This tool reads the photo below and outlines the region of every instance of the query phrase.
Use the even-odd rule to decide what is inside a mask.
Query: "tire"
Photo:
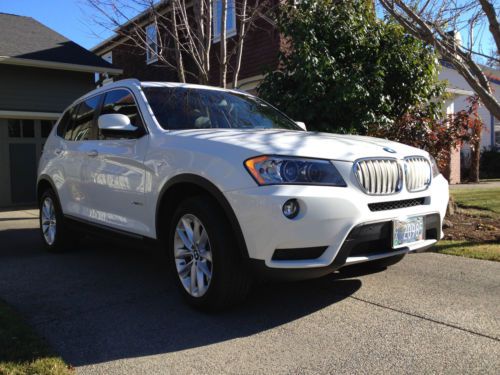
[[[236,240],[228,220],[216,202],[208,196],[196,196],[182,201],[177,208],[171,221],[167,239],[168,253],[174,279],[181,293],[189,305],[204,311],[214,311],[223,309],[241,302],[246,296],[250,288],[251,283],[246,265],[239,252]]]
[[[379,269],[386,268],[400,262],[405,256],[407,254],[402,254],[394,256],[393,256],[376,260],[364,263],[362,265],[368,268],[373,269]]]
[[[47,189],[42,193],[39,203],[39,216],[40,232],[41,238],[46,250],[53,253],[59,253],[64,252],[77,245],[78,235],[68,227],[64,219],[61,207],[56,195],[52,189]]]

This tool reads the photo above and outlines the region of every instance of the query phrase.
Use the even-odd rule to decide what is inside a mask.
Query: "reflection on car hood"
[[[172,131],[169,133],[181,138],[188,137],[191,141],[198,140],[204,143],[210,143],[246,149],[249,155],[269,154],[284,155],[353,161],[360,158],[369,157],[395,157],[400,158],[412,155],[428,156],[427,152],[410,146],[388,140],[370,137],[353,135],[343,135],[327,133],[294,131],[277,129],[267,130],[254,129],[250,130],[240,129],[192,129]]]

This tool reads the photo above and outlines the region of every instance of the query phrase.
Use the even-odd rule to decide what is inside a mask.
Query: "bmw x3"
[[[92,227],[131,237],[158,241],[167,250],[175,282],[190,305],[204,309],[217,309],[244,299],[254,277],[296,279],[320,277],[343,267],[359,263],[380,267],[392,265],[409,253],[423,251],[436,243],[442,236],[442,224],[448,201],[448,183],[438,170],[434,159],[425,151],[387,140],[362,136],[329,134],[306,131],[304,123],[294,121],[258,97],[240,91],[186,84],[122,80],[99,88],[76,100],[62,115],[46,142],[39,166],[37,189],[40,211],[40,233],[47,249],[56,252],[72,247],[79,228]]]

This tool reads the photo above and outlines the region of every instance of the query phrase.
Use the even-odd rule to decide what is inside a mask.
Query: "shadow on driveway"
[[[68,362],[75,366],[92,364],[119,359],[174,352],[256,334],[287,323],[316,312],[348,297],[360,288],[361,280],[344,278],[355,277],[355,273],[331,275],[321,279],[297,283],[257,285],[244,304],[230,311],[208,315],[192,310],[184,304],[173,283],[160,250],[131,242],[114,242],[104,239],[86,239],[73,251],[62,254],[44,253],[37,229],[21,228],[0,231],[0,296],[17,308]]]

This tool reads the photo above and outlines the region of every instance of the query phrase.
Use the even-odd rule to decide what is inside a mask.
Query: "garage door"
[[[11,196],[11,201],[13,204],[26,203],[30,203],[36,201],[36,196],[35,191],[37,167],[36,144],[25,144],[15,143],[9,145],[10,174]]]
[[[47,120],[27,119],[10,119],[0,118],[0,207],[19,205],[32,204],[36,202],[36,195],[35,190],[38,161],[45,141],[53,125],[54,121]]]

